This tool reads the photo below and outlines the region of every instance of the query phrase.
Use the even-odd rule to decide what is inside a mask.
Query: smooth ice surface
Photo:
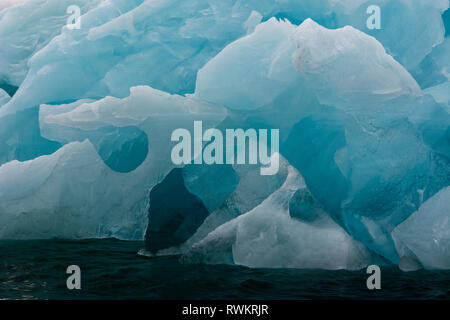
[[[0,182],[1,213],[0,236],[5,239],[51,238],[55,237],[70,238],[82,238],[120,235],[120,230],[126,230],[135,237],[140,238],[139,216],[127,220],[127,211],[120,212],[117,208],[126,206],[128,196],[122,193],[123,184],[118,174],[111,174],[90,143],[86,142],[69,144],[49,156],[45,156],[26,162],[13,161],[0,167],[2,178]],[[109,200],[99,202],[92,197],[100,192]],[[11,183],[17,187],[11,188]]]
[[[439,85],[425,89],[424,93],[432,95],[436,102],[444,104],[446,104],[450,107],[450,81]],[[450,112],[450,108],[446,109]]]
[[[393,234],[400,256],[409,258],[417,261],[423,266],[430,269],[450,269],[450,186],[442,190],[428,200],[414,213],[406,220],[394,229]]]
[[[245,110],[257,109],[271,102],[291,85],[298,77],[290,60],[295,45],[291,39],[295,26],[286,21],[279,21],[273,18],[268,21],[257,26],[255,31],[249,35],[238,40],[229,45],[203,67],[198,74],[194,97],[204,100],[224,105],[232,109]],[[221,75],[220,79],[217,75]]]
[[[375,39],[349,26],[335,30],[326,29],[309,18],[299,26],[295,33],[296,50],[293,57],[295,67],[298,72],[305,77],[316,93],[320,103],[345,108],[360,108],[371,107],[375,104],[383,103],[387,100],[404,96],[419,96],[421,92],[419,87],[411,75],[396,61],[386,53],[382,45]]]
[[[39,128],[39,107],[34,107],[11,114],[4,117],[0,117],[0,165],[13,160],[26,161],[44,155],[52,154],[61,147],[60,143],[43,138],[40,133]]]
[[[432,49],[432,50],[425,58],[421,63],[418,68],[414,69],[412,73],[420,84],[422,88],[427,88],[441,84],[450,81],[450,61],[449,57],[450,45],[450,39],[448,36],[444,41]]]
[[[8,7],[20,4],[26,1],[27,0],[1,0],[0,3],[0,10],[4,9]]]
[[[7,103],[10,99],[10,97],[7,92],[6,92],[2,89],[0,89],[0,106],[1,106]]]

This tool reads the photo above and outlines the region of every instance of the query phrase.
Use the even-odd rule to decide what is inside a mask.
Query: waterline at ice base
[[[276,268],[344,270],[360,270],[372,265],[396,267],[403,271],[450,269],[450,19],[449,0],[255,0],[191,1],[169,0],[42,0],[0,1],[0,240],[89,239],[112,238],[143,241],[140,254],[149,258],[175,255],[183,264],[236,265],[252,268]]]

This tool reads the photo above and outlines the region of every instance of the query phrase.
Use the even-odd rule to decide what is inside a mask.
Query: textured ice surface
[[[197,70],[216,54],[228,43],[245,34],[248,29],[243,25],[250,15],[250,3],[242,3],[238,1],[228,1],[217,3],[198,1],[181,3],[175,0],[168,1],[145,1],[134,9],[120,15],[121,11],[115,3],[107,3],[101,8],[89,11],[83,18],[81,29],[63,33],[54,39],[29,61],[30,70],[24,82],[11,103],[0,110],[0,115],[20,109],[27,108],[43,103],[58,102],[83,98],[96,98],[108,95],[123,97],[127,96],[130,87],[138,85],[150,85],[155,88],[172,93],[184,93],[193,91]],[[128,3],[137,5],[140,1],[135,0]]]
[[[184,254],[183,260],[193,262],[221,263],[238,264],[252,267],[269,268],[280,267],[289,268],[360,269],[370,263],[373,258],[370,252],[360,243],[354,240],[341,228],[325,214],[317,218],[315,222],[308,223],[292,218],[289,214],[289,201],[297,190],[306,188],[303,179],[293,167],[288,167],[289,173],[283,185],[253,210],[222,225],[209,234],[203,239],[192,246],[191,250]]]
[[[450,122],[448,111],[428,97],[423,97],[420,88],[410,74],[386,52],[377,40],[350,27],[333,30],[326,29],[311,20],[304,21],[297,29],[288,22],[270,20],[256,27],[255,32],[229,45],[199,71],[195,97],[218,103],[247,116],[246,123],[282,128],[282,152],[291,164],[301,171],[312,193],[333,217],[353,236],[392,261],[397,261],[397,254],[389,232],[421,205],[418,189],[424,190],[424,200],[449,183],[449,155],[448,129]],[[254,109],[258,110],[256,122],[251,115]],[[280,69],[287,70],[280,74],[273,71]],[[206,221],[212,220],[215,215],[211,215]],[[319,101],[331,106],[320,105]]]
[[[413,260],[418,262],[418,264],[431,269],[450,269],[450,187],[447,187],[422,204],[422,206],[405,221],[396,227],[393,232],[393,236],[401,258],[407,261]],[[405,268],[410,266],[406,264]]]
[[[195,92],[192,97],[225,106],[230,110],[229,117],[222,128],[276,128],[280,130],[280,140],[286,139],[293,126],[300,118],[315,112],[319,105],[316,97],[306,82],[295,69],[292,59],[295,49],[294,33],[297,27],[285,20],[277,20],[273,18],[258,25],[254,32],[230,44],[219,54],[207,63],[198,73]]]
[[[355,238],[363,242],[369,247],[392,261],[397,261],[397,255],[389,233],[396,225],[411,214],[421,203],[416,190],[424,190],[425,200],[449,182],[448,139],[449,115],[445,108],[436,104],[432,99],[422,98],[420,89],[415,81],[403,67],[384,52],[383,47],[374,39],[350,27],[334,30],[327,30],[308,19],[296,30],[297,50],[293,56],[296,67],[316,93],[320,102],[346,111],[332,110],[304,118],[292,130],[285,146],[286,158],[302,172],[312,192]]]
[[[400,62],[410,69],[416,66],[434,46],[442,42],[445,30],[440,16],[448,6],[448,0],[420,0],[413,4],[409,1],[382,1],[383,29],[372,32],[365,26],[366,8],[374,2],[361,1],[360,6],[344,1],[304,1],[300,4],[296,1],[279,1],[259,0],[245,2],[229,0],[218,3],[195,1],[181,4],[176,0],[154,2],[148,0],[137,6],[143,0],[127,1],[109,1],[84,15],[81,29],[65,32],[56,38],[29,61],[30,71],[18,95],[0,114],[14,110],[36,106],[41,103],[62,102],[67,100],[112,95],[125,97],[130,86],[147,85],[172,93],[184,93],[193,91],[197,71],[227,44],[246,34],[256,11],[264,18],[285,16],[298,24],[309,16],[331,27],[339,27],[350,24],[377,37]],[[4,10],[5,15],[14,8]],[[22,93],[26,88],[27,94]]]
[[[189,249],[194,244],[202,239],[219,226],[253,209],[259,205],[269,196],[281,187],[286,179],[288,172],[288,163],[280,155],[280,167],[278,173],[272,176],[264,176],[260,175],[260,168],[257,166],[244,166],[236,165],[229,168],[237,177],[237,183],[229,183],[227,186],[231,192],[227,198],[220,202],[220,206],[208,207],[211,213],[205,220],[195,233],[183,246],[183,250]],[[209,203],[209,198],[211,191],[206,188],[201,189],[202,185],[198,185],[195,189],[192,186],[192,181],[187,183],[187,179],[190,179],[196,175],[188,175],[185,181],[186,185],[191,185],[190,190],[195,190],[195,194],[206,203]],[[212,180],[224,182],[224,179],[210,170],[204,170]],[[196,183],[201,183],[201,181],[196,181]]]
[[[90,46],[81,42],[87,35],[90,30],[120,16],[140,4],[143,0],[120,0],[102,1],[97,7],[98,1],[80,1],[76,2],[52,0],[32,0],[23,5],[38,6],[40,2],[44,10],[35,9],[31,12],[38,12],[46,16],[50,14],[49,21],[56,20],[51,14],[59,14],[58,25],[42,26],[38,28],[41,32],[54,33],[47,45],[37,52],[34,47],[31,53],[27,51],[27,56],[21,58],[20,62],[30,69],[23,83],[14,97],[12,104],[6,106],[0,110],[0,117],[6,110],[10,109],[9,113],[17,110],[34,107],[42,103],[55,103],[82,98],[81,86],[93,86],[93,76],[97,81],[103,65],[97,65],[101,58],[101,47]],[[79,4],[82,13],[81,22],[81,29],[77,30],[61,29],[67,22],[69,15],[65,12],[69,5]],[[33,32],[36,22],[32,19],[27,19],[30,30],[25,30],[23,34],[24,39],[20,39],[22,34],[17,35],[18,40],[11,41],[12,45],[17,41],[23,41],[27,46],[31,42],[27,39],[30,35],[39,39],[40,35]],[[23,10],[19,7],[14,7],[1,12],[6,15],[11,13],[11,18],[0,18],[0,24],[4,22],[12,27],[16,27],[14,20]],[[10,57],[5,57],[5,65],[16,65],[19,63]],[[22,67],[18,72],[16,83],[24,77],[26,71]],[[19,42],[16,46],[20,49],[25,45]],[[112,59],[110,63],[117,63],[117,59]],[[46,19],[36,20],[45,23]],[[10,54],[11,50],[7,50],[5,54]],[[88,77],[89,73],[96,74]],[[13,57],[18,57],[16,52]],[[94,97],[104,97],[106,95]]]
[[[19,42],[13,50],[24,48],[22,37],[30,35],[37,37],[36,32],[59,35],[29,59],[37,47],[24,55],[18,54],[8,55],[0,66],[29,66],[30,70],[23,84],[10,102],[0,109],[0,116],[22,109],[35,108],[42,103],[61,104],[85,98],[98,99],[108,95],[126,97],[132,85],[147,85],[173,93],[193,92],[197,71],[229,43],[252,31],[261,16],[263,21],[272,17],[287,18],[297,24],[310,17],[329,27],[335,28],[350,24],[374,36],[401,62],[411,56],[416,60],[420,60],[442,41],[444,32],[440,15],[448,5],[446,0],[429,1],[421,0],[413,4],[408,1],[383,1],[379,3],[383,13],[383,29],[373,31],[365,27],[366,9],[371,1],[301,1],[239,1],[229,0],[218,3],[195,1],[181,5],[175,0],[160,2],[137,0],[114,0],[101,2],[97,7],[94,2],[88,2],[92,9],[82,6],[82,24],[80,30],[68,30],[54,23],[33,29],[36,17],[19,14],[15,8],[9,8],[3,11],[0,23],[11,28],[11,21],[25,19],[29,27],[12,40]],[[48,141],[39,137],[39,132],[29,132],[20,126],[0,137],[1,140],[11,142],[7,150],[0,150],[0,156],[7,161],[18,158],[15,136],[34,136],[36,148],[27,147],[21,154],[25,160],[55,151]],[[65,8],[62,2],[50,10],[40,11],[41,7],[53,5],[55,1],[32,0],[23,5],[29,8],[35,8],[39,14],[58,14]],[[275,82],[287,83],[282,74],[261,92],[275,93],[280,88]],[[5,34],[4,43],[10,43],[9,34],[16,34],[17,29]],[[262,98],[252,97],[256,101],[268,101],[265,93]],[[270,68],[268,76],[272,77],[278,72]],[[49,39],[42,37],[42,45]],[[282,53],[283,47],[279,47],[277,52]],[[245,103],[246,108],[256,108]],[[276,124],[287,122],[286,118]]]
[[[450,185],[450,130],[448,74],[449,48],[441,15],[449,6],[448,0],[367,0],[275,1],[271,0],[169,1],[140,0],[78,1],[83,13],[80,31],[65,28],[67,1],[31,0],[25,4],[0,11],[0,59],[0,89],[0,115],[0,238],[97,237],[114,236],[125,239],[142,239],[146,231],[169,231],[152,244],[154,250],[178,245],[188,238],[182,249],[204,261],[275,267],[361,268],[377,254],[405,269],[447,267],[448,251],[440,251],[442,258],[425,257],[419,254],[428,239],[416,246],[407,241],[401,246],[392,230],[417,219],[412,228],[433,228],[421,214],[437,198],[449,198],[445,188]],[[165,219],[147,207],[154,186],[163,187],[172,169],[170,135],[175,128],[192,128],[193,120],[203,120],[205,127],[280,129],[281,167],[277,176],[261,177],[257,166],[187,166],[182,169],[183,194],[198,198],[209,212],[200,213],[198,221],[172,202],[172,214]],[[381,7],[381,30],[368,30],[366,7],[374,4]],[[189,223],[172,226],[179,214]],[[191,94],[186,97],[172,94]]]
[[[372,112],[345,113],[331,108],[324,109],[324,112],[303,118],[294,126],[281,151],[293,166],[300,170],[314,196],[354,237],[390,259],[396,262],[396,253],[389,235],[390,231],[420,206],[422,200],[426,200],[443,187],[449,184],[450,178],[448,129],[450,122],[448,111],[430,99],[418,99],[407,103],[399,101],[395,104],[387,104]],[[408,107],[415,111],[409,113],[400,109]],[[394,112],[392,107],[402,107]],[[423,190],[422,196],[416,190]],[[378,231],[371,231],[375,225]]]
[[[168,142],[174,129],[191,126],[194,120],[202,120],[205,126],[212,126],[224,119],[225,112],[222,108],[187,98],[167,94],[148,87],[131,88],[131,95],[125,99],[107,98],[94,102],[63,106],[67,112],[59,113],[58,106],[45,106],[46,117],[41,121],[65,127],[65,139],[71,139],[69,128],[73,128],[73,141],[77,141],[80,136],[75,129],[94,130],[108,126],[120,128],[132,126],[142,130],[147,135],[148,152],[143,163],[130,173],[122,173],[111,170],[100,156],[92,142],[88,141],[70,143],[51,155],[24,162],[13,161],[0,167],[0,222],[0,238],[44,238],[59,237],[76,238],[99,237],[116,237],[124,239],[143,239],[147,222],[146,209],[150,190],[167,175],[174,166],[170,159],[171,144]],[[116,156],[124,155],[133,158],[127,151],[119,149]],[[10,188],[15,180],[20,181],[16,188]],[[58,129],[48,132],[57,133]]]
[[[28,68],[27,64],[30,57],[44,47],[56,36],[60,34],[68,19],[67,8],[71,5],[75,5],[79,7],[82,13],[86,12],[97,6],[100,0],[35,0],[31,1],[12,1],[8,4],[17,4],[17,5],[1,12],[0,15],[0,39],[1,43],[0,52],[0,83],[7,83],[11,85],[19,86],[27,74]],[[2,5],[0,1],[0,10]]]
[[[99,1],[87,1],[31,0],[22,5],[9,8],[0,13],[0,42],[5,45],[0,46],[0,86],[10,91],[10,95],[14,94],[12,106],[9,102],[0,108],[0,134],[0,141],[3,145],[0,149],[0,164],[16,159],[21,160],[29,160],[41,155],[53,153],[61,146],[41,137],[39,130],[38,113],[38,106],[42,103],[60,104],[80,99],[76,94],[70,94],[75,91],[74,76],[82,71],[82,65],[88,60],[70,58],[65,60],[69,48],[61,49],[59,61],[55,61],[57,49],[51,44],[55,42],[60,44],[57,39],[67,39],[68,44],[74,45],[80,37],[93,27],[104,23],[128,11],[139,4],[143,0],[120,0],[102,1],[98,7]],[[24,81],[17,92],[12,84],[21,83],[31,63],[39,54],[48,55],[45,67],[40,69],[36,85],[31,87]],[[82,14],[80,30],[70,30],[63,26],[69,17],[66,10],[69,5],[79,5]],[[48,71],[55,65],[61,66],[59,73],[53,74]],[[8,109],[12,110],[4,115],[3,111]],[[92,59],[93,64],[97,63],[97,59]],[[3,69],[6,76],[2,79]],[[19,22],[20,28],[16,27]],[[51,50],[46,51],[49,46]]]

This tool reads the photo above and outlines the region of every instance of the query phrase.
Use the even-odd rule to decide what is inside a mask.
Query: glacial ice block
[[[447,155],[449,146],[447,136],[450,119],[445,109],[428,96],[423,96],[416,82],[406,70],[388,54],[377,40],[350,27],[329,31],[309,19],[297,28],[291,28],[288,22],[271,19],[259,25],[253,33],[229,45],[199,72],[195,96],[230,108],[227,124],[240,127],[253,126],[278,127],[282,133],[281,153],[305,177],[312,194],[345,230],[380,254],[395,262],[398,258],[390,231],[419,207],[421,202],[417,189],[424,189],[424,199],[428,198],[448,183],[449,169]],[[269,80],[266,72],[258,72],[254,70],[266,70],[272,65],[285,66],[285,74],[274,74]],[[305,64],[296,77],[292,72],[298,59]],[[244,73],[253,79],[250,85],[243,85]],[[270,37],[278,29],[284,30],[280,39]],[[315,53],[308,58],[299,54],[302,50]],[[321,70],[312,74],[304,72],[306,67]],[[278,82],[285,82],[283,90],[274,90]],[[238,67],[229,61],[232,56],[234,61],[246,61]],[[267,52],[265,39],[270,42],[273,51]],[[282,54],[274,54],[280,47],[288,49]],[[319,105],[314,92],[321,102],[328,102],[330,106]],[[297,39],[301,48],[297,49],[291,46]],[[390,92],[391,86],[398,86],[400,91]],[[218,89],[223,82],[227,84],[223,92]],[[235,112],[239,114],[240,121],[233,121]],[[343,70],[350,75],[342,80]],[[212,220],[215,214],[211,214],[206,221]],[[247,54],[254,58],[247,60]],[[239,105],[239,100],[247,102]]]
[[[362,241],[370,248],[394,262],[398,259],[389,232],[418,208],[421,202],[416,190],[423,190],[426,199],[448,184],[449,171],[448,156],[448,131],[450,119],[445,109],[428,97],[423,97],[420,89],[415,81],[406,70],[384,51],[383,47],[374,39],[350,27],[329,31],[308,19],[296,29],[298,48],[294,56],[296,67],[316,93],[322,103],[338,108],[338,110],[327,109],[302,119],[294,127],[282,150],[291,164],[301,171],[312,193],[355,239]]]
[[[253,10],[259,7],[268,13],[275,9],[267,0],[263,3],[254,0],[250,3],[241,3],[237,1],[227,1],[219,4],[202,1],[184,2],[180,4],[179,0],[157,1],[122,1],[131,3],[136,8],[124,10],[114,2],[106,2],[82,16],[82,29],[63,33],[56,37],[29,60],[29,71],[21,87],[11,102],[0,110],[0,116],[24,108],[28,108],[45,103],[62,103],[84,98],[101,98],[105,96],[127,97],[130,87],[141,85],[149,85],[157,89],[172,93],[184,94],[194,91],[195,78],[198,70],[227,44],[246,34],[247,30],[245,23]]]
[[[251,32],[260,18],[264,21],[273,17],[285,17],[296,23],[300,23],[306,18],[311,17],[330,27],[340,27],[350,24],[377,37],[400,62],[408,52],[401,46],[404,42],[395,40],[406,35],[408,47],[418,60],[434,46],[442,41],[440,14],[448,4],[443,1],[420,1],[416,7],[407,2],[393,1],[382,3],[383,21],[389,22],[382,31],[369,32],[365,26],[365,10],[369,2],[329,1],[286,1],[280,2],[266,1],[229,1],[218,4],[199,1],[187,3],[182,6],[176,1],[111,0],[100,5],[90,2],[88,7],[81,6],[82,20],[81,30],[68,30],[58,24],[48,25],[42,43],[31,51],[42,48],[30,58],[29,54],[9,56],[3,65],[29,65],[30,69],[21,87],[11,100],[0,108],[0,117],[25,109],[32,109],[43,103],[60,104],[87,98],[99,99],[109,95],[126,98],[131,86],[145,84],[170,92],[188,93],[193,92],[196,72],[229,43]],[[267,71],[264,81],[271,77],[270,85],[259,91],[265,93],[245,98],[256,102],[266,102],[278,92],[277,100],[295,113],[294,99],[305,101],[305,95],[289,96],[292,90],[280,91],[281,84],[291,84],[285,75],[293,73],[285,68],[289,62],[280,62],[275,58],[272,62],[287,73],[278,75],[275,67]],[[273,113],[266,113],[265,117],[272,126],[280,128],[283,136],[292,126],[294,117],[279,118]],[[29,159],[48,153],[48,142],[39,138],[35,140],[44,141],[33,150],[26,150]],[[393,28],[391,24],[397,17],[403,21],[412,20],[417,28],[408,28],[408,32]],[[291,44],[284,39],[278,43],[276,54],[286,55]],[[1,12],[10,29],[9,21],[18,14],[12,7]],[[0,152],[9,154],[3,158],[10,160],[17,158],[17,154],[9,150],[19,150],[21,146],[11,146]],[[2,140],[17,143],[13,137],[24,135],[20,130],[2,136]],[[44,3],[44,0],[32,0],[23,5],[42,13],[36,3]],[[43,7],[53,5],[56,1],[47,1]],[[262,82],[255,81],[255,87],[261,89]],[[244,101],[244,108],[256,108]],[[63,9],[58,5],[48,13]],[[26,26],[33,25],[32,14]],[[39,132],[33,132],[33,136],[39,136]],[[39,47],[49,41],[46,47]],[[50,41],[53,34],[58,35]],[[237,104],[235,99],[230,105]],[[259,57],[268,57],[268,53]],[[410,40],[421,38],[416,42]],[[25,46],[19,44],[17,49]]]
[[[18,7],[7,8],[0,16],[0,22],[5,24],[5,42],[10,43],[13,49],[5,48],[4,61],[0,66],[18,68],[17,80],[12,82],[21,84],[11,103],[0,110],[0,116],[23,109],[35,107],[43,103],[61,103],[80,99],[83,92],[78,89],[84,85],[92,86],[94,80],[98,81],[98,73],[103,69],[99,64],[99,60],[87,55],[91,54],[95,55],[99,54],[95,46],[90,46],[79,41],[86,37],[89,30],[116,18],[138,6],[144,0],[131,0],[91,1],[79,0],[75,1],[43,0],[31,0]],[[70,15],[65,12],[70,5],[76,5],[80,6],[81,20],[80,29],[69,30],[65,25]],[[23,19],[27,17],[24,21],[27,30],[9,30],[16,27],[16,19]],[[36,17],[36,21],[23,14],[23,6],[32,13],[31,17]],[[92,63],[90,71],[95,73],[90,75],[86,69],[88,60]],[[89,97],[103,98],[107,94],[101,95],[88,94]],[[28,48],[39,40],[42,44],[36,43],[37,47]],[[33,29],[37,23],[41,23],[40,28]],[[1,48],[0,50],[0,62],[2,61]],[[11,74],[11,70],[5,70],[6,73]],[[17,50],[26,50],[19,54]],[[37,19],[44,14],[41,20]],[[9,38],[11,34],[16,37]]]
[[[310,268],[333,269],[362,269],[376,257],[360,243],[354,240],[340,227],[325,214],[312,223],[308,223],[292,218],[289,214],[289,202],[295,192],[306,187],[302,178],[296,169],[290,166],[288,175],[283,185],[258,206],[249,212],[234,219],[220,226],[201,240],[192,246],[190,250],[184,254],[183,259],[189,262],[220,263],[244,265],[249,267],[268,268]]]
[[[10,90],[10,95],[15,94],[8,102],[0,106],[0,164],[16,159],[22,161],[33,159],[39,156],[50,154],[59,148],[60,144],[43,138],[39,130],[38,113],[38,106],[43,103],[59,104],[77,100],[80,93],[73,81],[75,74],[79,74],[83,81],[87,80],[83,75],[83,65],[87,60],[72,59],[56,62],[56,50],[50,43],[60,43],[66,41],[70,44],[77,43],[79,38],[93,27],[115,18],[140,4],[143,0],[120,0],[102,1],[98,7],[99,1],[88,1],[30,0],[23,4],[6,9],[0,13],[0,68],[0,87]],[[67,22],[69,15],[66,10],[69,5],[79,5],[81,15],[81,30],[70,30],[64,26]],[[39,69],[37,82],[30,86],[29,81],[21,83],[28,71],[28,67],[35,65],[32,61],[36,59],[39,66],[43,54],[45,67]],[[62,67],[55,75],[49,71],[56,65]],[[19,89],[15,93],[15,87],[10,84],[21,84]],[[65,56],[67,52],[64,48],[60,58]],[[45,51],[47,43],[52,49]],[[2,79],[3,74],[8,76]],[[20,28],[16,27],[20,22]]]
[[[40,128],[41,135],[51,140],[55,140],[63,144],[75,141],[83,141],[88,138],[92,143],[103,160],[111,169],[117,172],[131,172],[143,163],[148,153],[148,138],[145,132],[134,126],[124,126],[120,127],[110,126],[105,126],[90,130],[69,127],[53,123],[49,123],[44,120],[47,116],[70,112],[82,104],[93,102],[96,100],[83,99],[72,103],[57,106],[49,105],[41,105],[39,110]]]
[[[299,77],[296,73],[290,57],[294,51],[295,47],[292,37],[296,27],[287,21],[279,21],[274,18],[257,26],[254,32],[230,44],[216,56],[212,59],[198,72],[194,97],[226,106],[232,109],[241,110],[255,110],[267,105],[293,85]]]
[[[302,173],[312,194],[339,223],[355,238],[363,242],[370,248],[394,262],[397,255],[389,234],[392,229],[419,208],[420,204],[449,183],[450,177],[448,130],[450,122],[448,115],[439,105],[416,102],[404,106],[413,108],[420,107],[413,117],[399,111],[394,113],[392,109],[396,104],[383,106],[377,113],[357,114],[345,113],[337,109],[328,108],[322,113],[302,118],[291,131],[290,135],[281,149],[287,160]],[[423,190],[422,195],[416,190]],[[376,232],[370,231],[379,228]]]
[[[367,15],[365,9],[374,2],[366,1],[355,2],[351,1],[312,0],[302,1],[287,1],[255,0],[243,2],[237,1],[226,1],[219,4],[200,1],[193,1],[180,5],[177,0],[155,2],[139,0],[130,1],[115,0],[102,3],[97,7],[90,1],[94,8],[89,11],[83,7],[82,29],[63,33],[56,37],[29,60],[30,71],[24,83],[24,89],[0,114],[45,103],[61,103],[83,98],[99,98],[109,95],[125,97],[130,87],[138,85],[148,85],[172,93],[190,93],[194,91],[196,72],[229,43],[245,35],[252,29],[259,17],[264,21],[273,17],[285,17],[298,24],[310,17],[329,27],[335,28],[351,25],[376,37],[396,59],[405,65],[408,70],[414,69],[433,48],[443,41],[444,31],[441,15],[448,7],[448,0],[429,1],[425,0],[416,1],[412,4],[406,0],[392,0],[379,3],[383,13],[383,28],[379,30],[368,30],[365,24]],[[23,5],[34,6],[39,3],[53,4],[57,1],[32,0]],[[58,34],[61,29],[57,25],[45,31],[51,34]],[[8,57],[4,65],[15,65],[14,58]],[[6,9],[13,17],[17,16],[13,8]],[[26,65],[25,59],[20,58],[19,65]],[[57,5],[51,11],[62,9]],[[44,38],[49,40],[51,35],[45,34]],[[22,68],[20,79],[25,75]],[[34,22],[26,20],[32,26]],[[8,24],[7,32],[12,27]]]
[[[58,106],[47,106],[44,121],[64,127],[85,130],[95,130],[106,126],[123,127],[134,126],[145,132],[148,138],[148,154],[144,162],[133,171],[126,173],[115,172],[106,165],[91,142],[87,141],[69,143],[52,155],[40,157],[26,162],[12,161],[0,167],[0,238],[43,238],[60,237],[69,238],[114,237],[122,239],[143,239],[147,224],[147,208],[149,191],[175,167],[171,159],[171,135],[174,130],[180,128],[189,128],[195,120],[202,120],[205,126],[216,126],[227,114],[223,108],[184,97],[171,95],[148,87],[131,88],[131,95],[125,99],[109,98],[68,107],[65,113],[58,113]],[[76,141],[80,138],[74,133],[72,141]],[[70,139],[70,130],[66,130],[66,138]],[[55,115],[50,111],[53,107]]]
[[[82,238],[112,236],[120,230],[127,230],[133,234],[126,235],[132,238],[143,232],[139,227],[139,221],[137,217],[133,217],[135,221],[128,220],[124,210],[121,214],[116,208],[122,207],[127,201],[127,196],[121,193],[120,176],[111,174],[90,143],[86,141],[82,143],[73,143],[65,146],[52,155],[39,157],[34,160],[23,162],[14,161],[0,166],[0,173],[2,177],[0,184],[0,239],[26,239],[59,237],[64,238]],[[104,202],[94,195],[102,194],[109,199]]]
[[[254,32],[231,43],[205,65],[198,73],[195,92],[192,97],[225,106],[229,111],[229,117],[221,128],[274,128],[279,129],[281,142],[287,138],[291,129],[299,119],[318,111],[320,106],[313,91],[303,77],[296,71],[291,58],[295,50],[294,33],[297,27],[285,20],[278,20],[273,18],[258,25]]]
[[[297,71],[304,76],[316,93],[321,103],[347,109],[352,108],[376,108],[376,104],[383,103],[391,99],[406,96],[418,96],[422,94],[418,85],[411,75],[396,61],[386,53],[384,47],[374,38],[349,26],[334,30],[324,28],[312,20],[307,18],[295,31],[296,50],[293,57],[294,64]]]
[[[220,203],[220,206],[215,206],[203,223],[181,248],[182,251],[188,250],[194,244],[202,239],[219,226],[259,206],[263,201],[282,186],[288,174],[289,163],[280,155],[279,158],[279,169],[277,174],[269,176],[260,175],[260,166],[250,165],[234,165],[229,167],[237,178],[237,185],[228,183],[228,187],[233,187],[232,191],[224,201]],[[213,195],[208,188],[201,188],[203,185],[196,185],[201,181],[195,173],[199,173],[188,166],[183,169],[188,168],[185,175],[185,184],[201,199],[206,203],[211,203],[211,198]],[[221,177],[214,167],[197,167],[203,169],[199,172],[210,173],[211,180],[216,181],[226,182],[230,181]],[[219,196],[221,190],[222,186],[219,189]]]
[[[432,265],[432,258],[423,258],[415,245],[406,245],[401,250],[392,230],[442,189],[450,184],[449,116],[447,88],[448,40],[443,38],[443,27],[440,15],[448,6],[448,0],[394,0],[377,2],[382,10],[382,30],[368,30],[365,25],[369,0],[278,1],[264,0],[204,2],[200,1],[109,0],[83,13],[81,30],[64,30],[29,58],[29,54],[8,56],[5,66],[18,62],[19,72],[27,59],[30,69],[18,92],[0,108],[0,190],[0,238],[97,237],[117,237],[123,239],[142,239],[146,231],[149,195],[154,187],[162,184],[174,167],[170,159],[170,133],[177,128],[191,128],[194,120],[203,120],[205,126],[220,128],[280,128],[281,162],[290,161],[289,172],[304,177],[307,189],[301,178],[287,184],[284,164],[276,176],[261,177],[257,167],[186,167],[182,169],[186,189],[204,203],[210,214],[186,243],[186,247],[195,246],[185,257],[200,257],[200,261],[236,263],[250,266],[344,268],[357,269],[372,261],[372,251],[404,266],[404,257],[408,257],[408,265]],[[174,231],[176,245],[185,240],[200,223],[189,221],[186,228],[163,227],[167,221],[157,215],[154,231]],[[24,52],[36,50],[62,29],[56,23],[41,42],[31,44]],[[6,21],[10,8],[0,14],[0,25]],[[411,71],[425,90],[423,95],[415,80],[406,70]],[[170,93],[193,93],[191,97],[176,96]],[[177,207],[169,222],[177,221]],[[326,29],[306,18],[310,18],[331,29]],[[150,84],[163,91],[141,86]],[[155,249],[164,247],[156,242]],[[221,180],[220,188],[213,188]]]
[[[419,210],[414,213],[406,220],[395,228],[392,233],[394,239],[400,256],[400,268],[407,268],[408,265],[402,266],[402,261],[414,260],[427,269],[450,269],[450,187],[446,187],[432,197],[420,206]]]

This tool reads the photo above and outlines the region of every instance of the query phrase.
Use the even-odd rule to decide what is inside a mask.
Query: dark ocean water
[[[252,269],[236,266],[183,264],[178,262],[178,257],[146,257],[136,254],[144,245],[140,242],[129,242],[108,239],[102,240],[67,241],[60,240],[38,241],[0,241],[0,299],[450,299],[450,271],[421,271],[405,273],[391,267],[382,267],[382,290],[370,291],[366,288],[367,275],[364,270],[351,272],[347,271],[302,270],[288,269]],[[81,280],[83,289],[71,291],[66,288],[66,268],[72,264],[79,265],[82,271]]]

